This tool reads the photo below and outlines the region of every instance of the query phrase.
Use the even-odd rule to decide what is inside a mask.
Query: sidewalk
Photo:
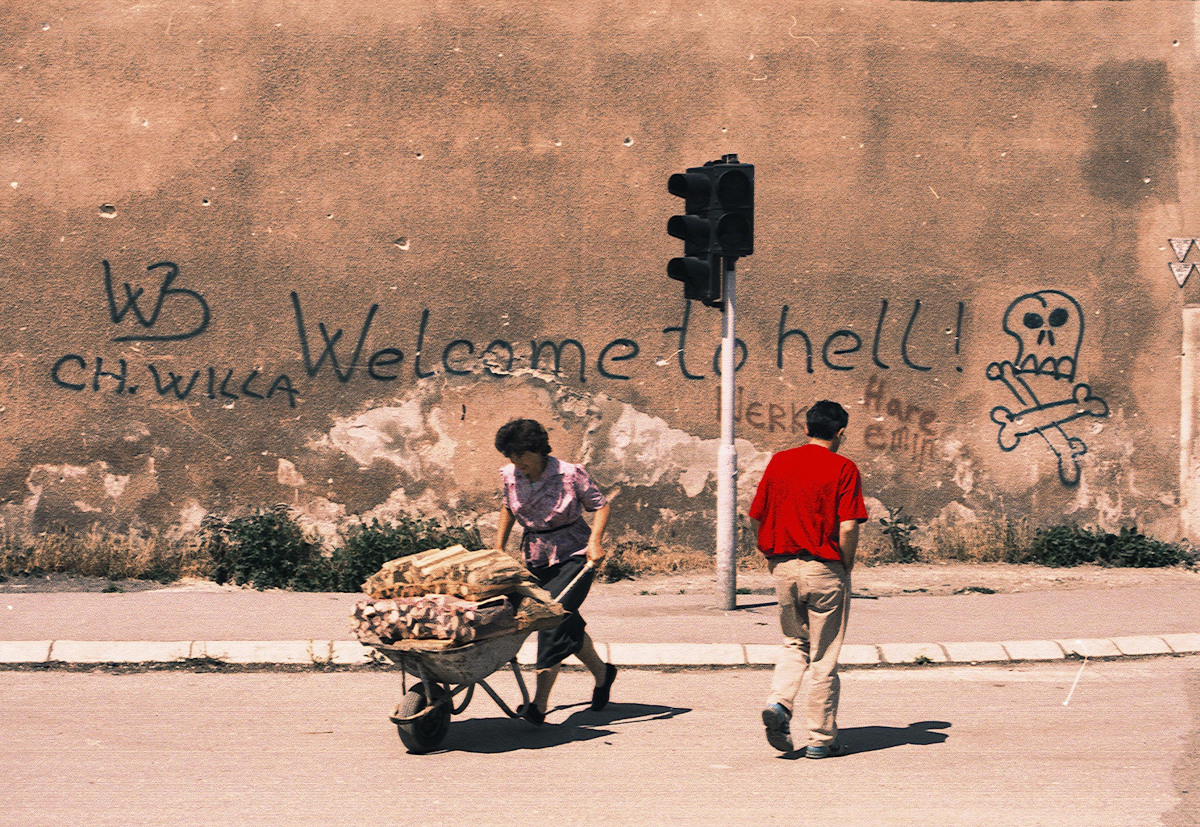
[[[11,592],[0,594],[0,664],[169,662],[208,657],[239,664],[369,664],[371,651],[357,643],[351,631],[349,616],[360,595],[265,592],[194,583],[136,592]],[[1110,657],[1200,653],[1200,575],[1182,572],[1161,582],[1034,590],[1003,594],[891,594],[875,597],[856,581],[843,664],[868,666],[919,663],[973,663],[1063,659],[1069,656]],[[721,611],[712,575],[672,575],[594,586],[583,610],[602,657],[623,666],[773,665],[780,640],[776,605],[766,573],[739,574],[737,610]],[[522,663],[532,662],[532,640],[518,656]]]

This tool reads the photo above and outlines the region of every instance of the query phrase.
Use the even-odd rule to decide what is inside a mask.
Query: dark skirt
[[[569,612],[555,629],[538,632],[538,650],[535,668],[540,670],[554,667],[570,656],[578,653],[583,646],[586,623],[578,611],[589,591],[594,575],[594,571],[588,571],[575,585],[568,594],[562,596],[561,604]],[[586,555],[577,555],[553,566],[529,568],[539,585],[555,597],[570,583],[586,564]]]

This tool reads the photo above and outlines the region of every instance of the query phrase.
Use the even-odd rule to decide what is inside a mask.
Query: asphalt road
[[[400,697],[398,673],[140,672],[0,671],[0,822],[16,824],[653,824],[834,823],[854,825],[1192,825],[1200,823],[1200,656],[1113,662],[1067,663],[997,667],[926,667],[844,672],[841,726],[852,755],[821,761],[782,758],[765,744],[759,715],[770,672],[759,670],[663,672],[624,670],[617,680],[610,709],[594,714],[581,704],[557,708],[540,730],[505,718],[482,692],[453,723],[441,752],[420,756],[405,753],[387,716]],[[553,701],[570,705],[591,693],[583,672],[564,673]],[[508,699],[517,695],[511,675],[496,675],[495,686]]]

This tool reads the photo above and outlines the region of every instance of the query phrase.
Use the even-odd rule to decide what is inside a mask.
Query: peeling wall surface
[[[921,521],[1020,518],[1140,527],[1165,540],[1200,534],[1200,439],[1194,432],[1196,333],[1183,322],[1200,298],[1197,150],[1197,5],[1180,3],[668,2],[170,2],[51,2],[0,7],[0,503],[8,531],[133,525],[186,534],[206,515],[286,501],[329,536],[353,517],[415,513],[488,522],[499,501],[495,429],[517,415],[544,421],[557,456],[584,463],[614,499],[614,534],[711,547],[715,506],[720,312],[683,299],[664,266],[680,249],[664,225],[683,205],[665,191],[668,175],[733,152],[756,167],[755,254],[738,262],[738,495],[745,507],[771,454],[804,441],[804,413],[815,398],[838,399],[852,412],[844,453],[859,463],[874,512],[900,505]]]

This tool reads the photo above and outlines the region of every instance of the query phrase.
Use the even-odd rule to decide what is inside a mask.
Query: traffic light
[[[669,277],[684,282],[685,298],[699,300],[708,306],[721,307],[723,267],[738,257],[753,254],[753,165],[739,163],[736,155],[725,155],[719,160],[672,175],[668,181],[668,192],[685,200],[685,214],[671,217],[666,225],[669,234],[684,241],[684,256],[671,259],[667,268]]]
[[[674,258],[668,263],[667,272],[670,277],[683,282],[685,298],[699,300],[710,306],[720,307],[722,292],[720,261],[712,255],[712,228],[708,218],[711,207],[713,179],[706,166],[671,175],[668,181],[668,192],[685,200],[685,214],[672,216],[666,225],[669,235],[684,240],[683,257]]]

